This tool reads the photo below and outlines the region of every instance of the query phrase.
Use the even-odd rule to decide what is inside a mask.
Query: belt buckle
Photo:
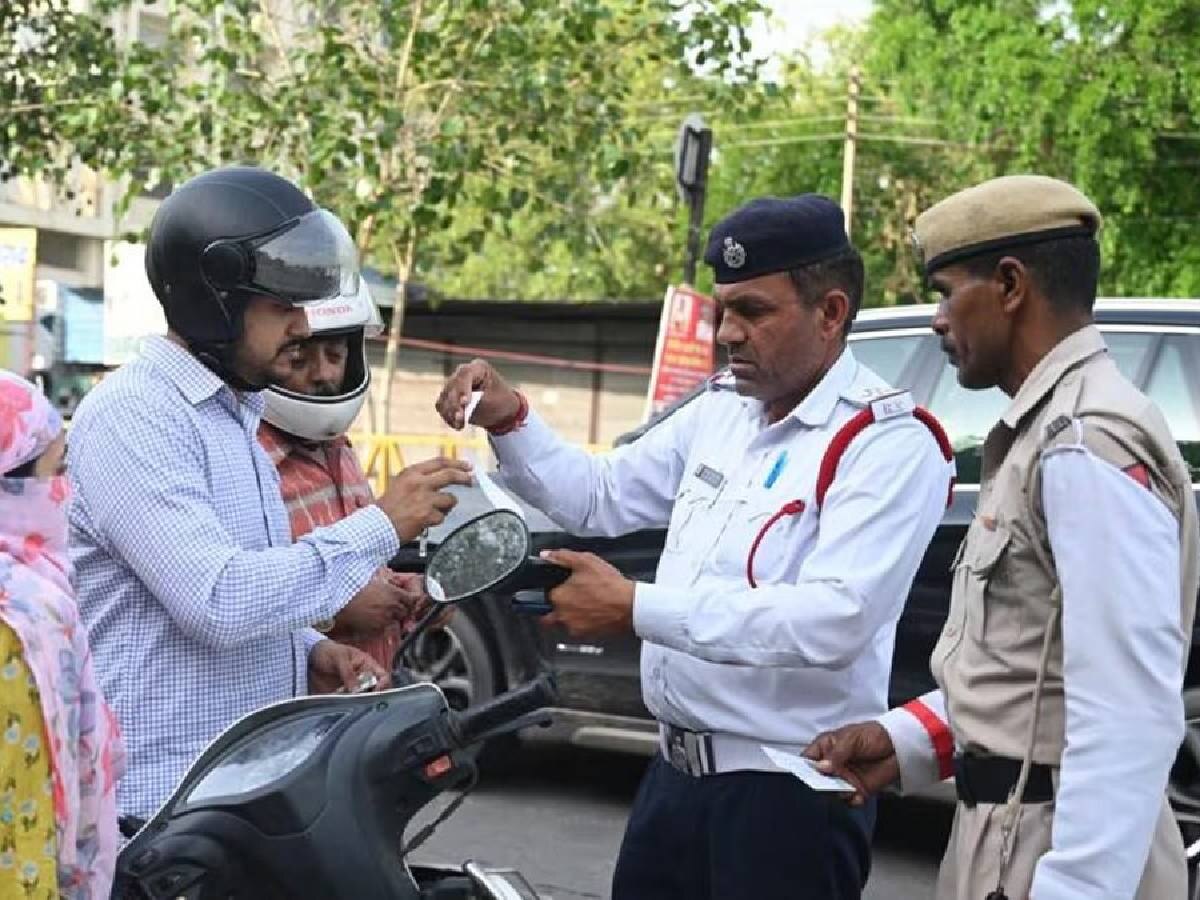
[[[713,760],[711,736],[705,733],[693,732],[672,726],[667,730],[667,748],[670,762],[679,770],[694,777],[713,774]]]
[[[675,728],[669,728],[667,734],[667,748],[668,760],[677,770],[690,775],[694,774],[689,765],[688,755],[684,744],[685,740],[685,733]]]

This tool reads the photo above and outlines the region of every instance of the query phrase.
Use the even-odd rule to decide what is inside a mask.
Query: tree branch
[[[294,79],[295,71],[280,32],[273,13],[269,7],[268,0],[259,0],[259,7],[262,14],[267,23],[268,29],[278,55],[282,58],[290,76]]]
[[[400,61],[398,65],[395,88],[395,101],[398,106],[407,106],[407,103],[401,103],[408,75],[412,52],[416,33],[419,28],[420,20],[423,9],[423,0],[414,0],[414,5],[411,13],[410,26],[401,53]]]

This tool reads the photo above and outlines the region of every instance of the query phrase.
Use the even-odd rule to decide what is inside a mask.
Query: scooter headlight
[[[192,804],[218,797],[232,797],[252,792],[282,778],[300,766],[316,752],[326,737],[346,714],[324,712],[320,714],[291,719],[254,733],[222,755],[191,789],[184,798],[184,804]]]

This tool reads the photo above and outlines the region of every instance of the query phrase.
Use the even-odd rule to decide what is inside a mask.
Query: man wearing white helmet
[[[346,435],[366,399],[370,378],[365,339],[380,333],[380,317],[363,282],[356,299],[341,298],[306,308],[311,336],[278,358],[273,384],[265,390],[265,412],[257,436],[278,470],[282,495],[288,512],[293,538],[297,540],[317,528],[333,524],[375,501],[366,476]],[[394,573],[384,566],[333,619],[319,625],[333,640],[355,646],[371,655],[384,668],[389,670],[399,641],[426,601],[419,574]],[[340,685],[311,678],[310,690],[332,690]]]

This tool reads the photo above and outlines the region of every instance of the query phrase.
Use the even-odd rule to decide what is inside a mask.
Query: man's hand
[[[440,524],[458,500],[453,495],[442,490],[449,485],[471,485],[470,463],[438,457],[406,468],[390,482],[387,489],[376,501],[376,505],[389,517],[402,543],[414,540],[424,529]]]
[[[390,674],[381,667],[366,653],[353,647],[327,639],[317,643],[310,652],[308,660],[309,693],[330,693],[342,688],[351,693],[358,692],[360,675],[367,673],[374,675],[378,682],[374,690],[383,690],[390,686]]]
[[[377,633],[393,623],[406,621],[413,618],[423,604],[424,596],[419,587],[414,591],[395,583],[386,574],[378,573],[364,588],[360,590],[336,616],[335,621],[336,633],[346,632],[350,634]]]
[[[411,611],[403,621],[410,628],[418,622],[428,611],[433,601],[426,591],[424,584],[424,576],[418,573],[400,572],[385,570],[385,576],[398,591],[405,595],[409,602]],[[430,628],[443,627],[454,613],[454,604],[447,604],[442,607],[442,613],[430,623]]]
[[[899,780],[900,772],[895,750],[888,732],[878,722],[864,722],[849,725],[820,734],[804,751],[803,756],[818,762],[818,768],[824,773],[840,776],[855,786],[858,792],[849,800],[854,805],[861,805],[867,798]]]
[[[520,401],[515,390],[507,384],[495,369],[487,361],[476,359],[458,367],[448,379],[435,403],[435,407],[445,422],[454,429],[462,429],[467,424],[464,419],[465,409],[473,391],[482,391],[483,395],[473,414],[472,422],[486,430],[498,426],[514,417],[520,409]]]
[[[541,618],[542,625],[562,625],[573,637],[588,637],[627,633],[633,631],[633,608],[635,584],[607,562],[594,554],[564,550],[543,551],[543,558],[572,570],[572,575],[562,584],[546,594],[554,610]]]

